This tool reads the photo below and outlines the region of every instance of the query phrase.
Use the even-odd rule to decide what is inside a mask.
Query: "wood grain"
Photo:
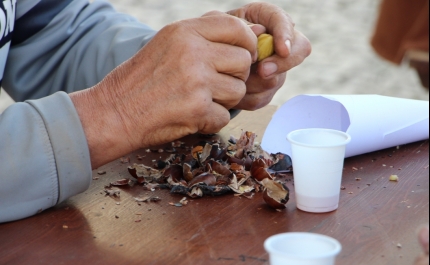
[[[332,236],[341,242],[343,249],[337,260],[337,265],[372,264],[411,264],[420,251],[416,237],[416,228],[429,222],[429,201],[428,140],[346,159],[342,184],[345,188],[341,193],[339,210],[322,214],[307,213],[296,209],[292,173],[285,178],[292,193],[287,209],[281,212],[274,211],[265,204],[260,193],[249,199],[227,195],[190,200],[184,207],[172,207],[168,202],[178,202],[182,197],[165,190],[148,191],[139,185],[121,189],[120,198],[112,198],[104,194],[104,186],[115,180],[130,176],[127,170],[129,164],[116,160],[93,172],[93,182],[87,191],[71,198],[64,203],[30,218],[0,225],[0,264],[203,264],[246,264],[257,265],[268,264],[268,256],[263,247],[264,240],[274,234],[290,231],[308,231]],[[243,112],[215,137],[226,140],[230,135],[239,136],[242,129],[253,131],[262,136],[275,107],[270,106],[253,113]],[[167,157],[166,153],[150,153],[140,150],[129,155],[130,163],[151,164],[152,159]],[[162,198],[160,202],[138,203],[132,198],[149,194]],[[201,136],[194,135],[184,139],[189,144],[202,140]],[[399,176],[399,182],[391,182],[387,179],[392,173]],[[137,160],[137,154],[147,156],[142,160]],[[105,175],[97,175],[98,170],[106,171]]]

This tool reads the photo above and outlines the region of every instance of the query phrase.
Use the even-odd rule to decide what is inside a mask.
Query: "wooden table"
[[[268,264],[268,256],[263,247],[264,239],[275,234],[290,231],[306,231],[324,234],[336,238],[341,242],[343,249],[337,260],[337,265],[366,264],[411,264],[420,251],[416,235],[417,227],[429,222],[429,141],[422,141],[346,159],[342,184],[345,188],[341,193],[339,209],[333,212],[321,214],[306,213],[295,208],[294,188],[290,185],[292,196],[285,211],[277,212],[266,206],[259,192],[251,199],[227,195],[195,199],[182,207],[170,206],[169,202],[178,202],[183,196],[170,194],[168,190],[157,190],[152,193],[162,199],[158,202],[138,203],[132,198],[150,193],[139,186],[123,189],[119,200],[105,195],[104,186],[122,177],[130,177],[125,164],[118,160],[101,167],[108,173],[100,176],[94,170],[93,177],[98,179],[93,181],[89,190],[53,208],[27,219],[0,225],[0,264],[211,264]],[[228,125],[220,134],[224,140],[230,135],[239,136],[242,129],[255,132],[261,137],[275,109],[272,105],[252,113],[243,112]],[[131,163],[148,163],[153,158],[164,154],[145,153],[142,149],[130,155]],[[391,182],[387,179],[393,174],[399,175],[399,182]],[[137,161],[136,154],[147,155],[142,161]],[[186,141],[198,141],[198,136],[191,136]]]

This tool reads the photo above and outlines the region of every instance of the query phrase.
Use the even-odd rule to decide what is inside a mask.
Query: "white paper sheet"
[[[286,139],[287,134],[293,130],[305,128],[326,128],[340,130],[351,135],[351,140],[346,149],[346,157],[357,155],[430,138],[429,137],[429,102],[427,101],[398,98],[376,95],[299,95],[289,100],[276,111],[263,136],[262,147],[265,151],[272,153],[282,152],[291,155],[290,145]]]

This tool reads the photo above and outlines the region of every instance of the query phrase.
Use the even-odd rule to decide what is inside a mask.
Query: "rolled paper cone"
[[[309,128],[324,128],[338,130],[348,133],[351,137],[351,142],[347,145],[345,157],[349,157],[422,140],[429,139],[429,101],[407,99],[375,95],[299,95],[287,101],[274,114],[262,138],[262,148],[266,151],[272,153],[282,152],[291,155],[291,147],[286,138],[288,133],[295,130]]]

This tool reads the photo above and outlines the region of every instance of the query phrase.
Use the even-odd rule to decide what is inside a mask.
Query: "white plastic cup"
[[[310,128],[292,131],[288,134],[287,138],[291,145],[291,154],[293,167],[295,194],[297,208],[304,211],[317,213],[335,211],[338,207],[343,167],[346,145],[350,142],[351,138],[348,134],[337,130],[317,128]]]
[[[265,240],[264,247],[269,254],[270,265],[334,265],[336,257],[340,252],[342,248],[340,243],[335,239],[321,234],[302,232],[290,232],[288,233],[283,233],[272,236]]]

